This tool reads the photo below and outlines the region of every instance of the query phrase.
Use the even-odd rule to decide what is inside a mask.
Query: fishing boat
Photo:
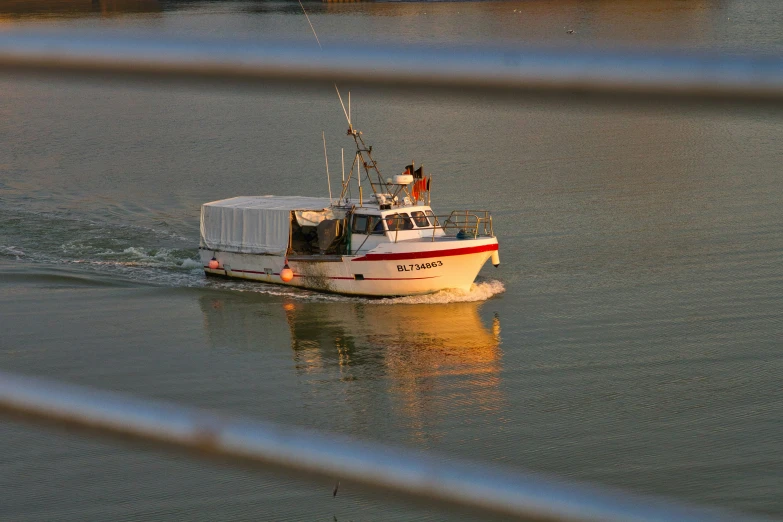
[[[201,206],[200,257],[206,274],[273,283],[332,293],[362,296],[387,297],[426,294],[446,289],[469,290],[482,266],[490,259],[495,266],[499,265],[498,241],[494,234],[492,216],[487,210],[455,210],[445,215],[436,215],[431,208],[432,176],[425,175],[423,167],[407,166],[401,174],[384,179],[372,154],[372,146],[366,146],[361,132],[352,128],[348,111],[348,136],[352,136],[357,150],[347,177],[344,168],[341,194],[335,199],[286,196],[242,196],[206,203]],[[364,199],[365,186],[372,192]]]
[[[492,218],[488,211],[458,210],[444,216],[436,216],[430,207],[432,177],[424,175],[424,168],[409,164],[401,174],[384,179],[372,154],[372,146],[367,146],[361,132],[352,127],[349,91],[347,111],[336,83],[335,89],[348,124],[347,136],[352,136],[356,150],[348,177],[343,160],[341,195],[332,200],[324,136],[324,150],[329,198],[277,196],[242,196],[203,204],[201,210],[200,256],[206,274],[288,285],[318,291],[360,296],[391,297],[427,294],[447,289],[469,290],[482,266],[491,258],[494,265],[499,266],[498,242],[494,234]],[[300,5],[320,48],[320,41],[301,1]],[[372,192],[365,202],[362,179]]]

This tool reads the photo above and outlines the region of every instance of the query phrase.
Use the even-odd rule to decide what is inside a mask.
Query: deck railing
[[[494,237],[492,217],[489,211],[485,210],[454,210],[443,222],[443,229],[448,234],[453,233],[458,237],[470,237],[474,238],[483,237]]]
[[[447,215],[435,215],[429,211],[420,217],[393,215],[386,216],[383,220],[393,242],[398,242],[400,232],[413,231],[417,232],[419,237],[429,237],[434,242],[437,237],[455,237],[459,239],[465,239],[483,237],[494,237],[493,223],[491,213],[486,210],[456,210]],[[400,213],[410,214],[416,208],[404,207],[399,209]],[[420,223],[426,219],[427,224],[422,227]]]

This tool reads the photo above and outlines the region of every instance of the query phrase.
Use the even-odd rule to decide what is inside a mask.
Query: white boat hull
[[[200,253],[202,264],[207,274],[279,284],[319,291],[351,295],[385,297],[427,294],[446,289],[469,290],[483,264],[499,250],[496,237],[483,238],[459,240],[451,238],[433,241],[404,241],[384,244],[362,255],[348,256],[298,256],[289,258],[287,262],[295,275],[290,282],[285,282],[279,277],[286,259],[282,256],[235,253],[202,249]],[[212,269],[208,266],[214,254],[219,268]]]

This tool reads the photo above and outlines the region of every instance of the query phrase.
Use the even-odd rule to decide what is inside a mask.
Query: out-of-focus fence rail
[[[175,39],[143,34],[8,31],[0,34],[0,78],[15,78],[19,73],[62,77],[66,75],[163,80],[196,80],[228,85],[309,84],[335,82],[391,89],[426,89],[458,94],[481,92],[489,96],[526,96],[629,98],[639,101],[671,101],[702,105],[754,105],[783,108],[783,59],[772,56],[733,56],[693,52],[581,51],[508,48],[420,48],[335,45],[322,52],[309,42],[300,44],[238,40]],[[552,481],[547,478],[400,449],[261,422],[224,417],[212,413],[0,372],[0,413],[30,421],[53,424],[192,452],[196,455],[227,460],[240,465],[285,470],[307,478],[326,477],[450,507],[467,507],[479,512],[529,520],[618,521],[690,521],[751,519],[746,516]]]
[[[436,90],[459,94],[480,92],[488,96],[509,95],[538,95],[571,98],[631,98],[638,102],[663,101],[683,101],[700,105],[713,103],[754,104],[783,107],[783,58],[777,56],[735,55],[691,51],[593,50],[540,49],[521,47],[435,47],[373,46],[365,44],[334,44],[321,51],[311,41],[298,43],[241,39],[184,39],[145,34],[72,31],[7,31],[0,34],[0,76],[20,72],[134,77],[162,79],[205,80],[229,85],[278,83],[311,85],[315,82],[334,82],[383,88]]]
[[[360,486],[396,493],[402,497],[453,507],[469,508],[478,514],[493,514],[525,520],[612,521],[692,521],[745,520],[749,517],[558,482],[536,475],[439,457],[414,450],[397,448],[268,423],[232,418],[191,408],[128,397],[119,394],[0,372],[0,413],[25,420],[62,426],[183,450],[202,457],[224,459],[237,465],[285,470],[309,479],[326,477]]]

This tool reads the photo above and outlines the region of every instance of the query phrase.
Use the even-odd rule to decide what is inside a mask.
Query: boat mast
[[[361,132],[353,128],[350,111],[350,90],[348,94],[348,110],[343,102],[338,86],[334,83],[336,92],[348,124],[347,135],[352,136],[355,142],[357,152],[354,161],[357,168],[357,182],[361,193],[361,167],[364,167],[366,177],[374,194],[388,194],[394,199],[402,192],[408,193],[405,186],[397,185],[393,194],[390,185],[383,178],[376,162],[372,156],[372,146],[367,146],[363,140]],[[323,50],[320,41],[301,0],[297,0],[310,26],[320,50]],[[353,166],[346,181],[344,179],[340,201],[345,201],[353,171]],[[374,171],[378,182],[373,181],[370,171]],[[324,149],[325,147],[325,136],[324,138]]]

